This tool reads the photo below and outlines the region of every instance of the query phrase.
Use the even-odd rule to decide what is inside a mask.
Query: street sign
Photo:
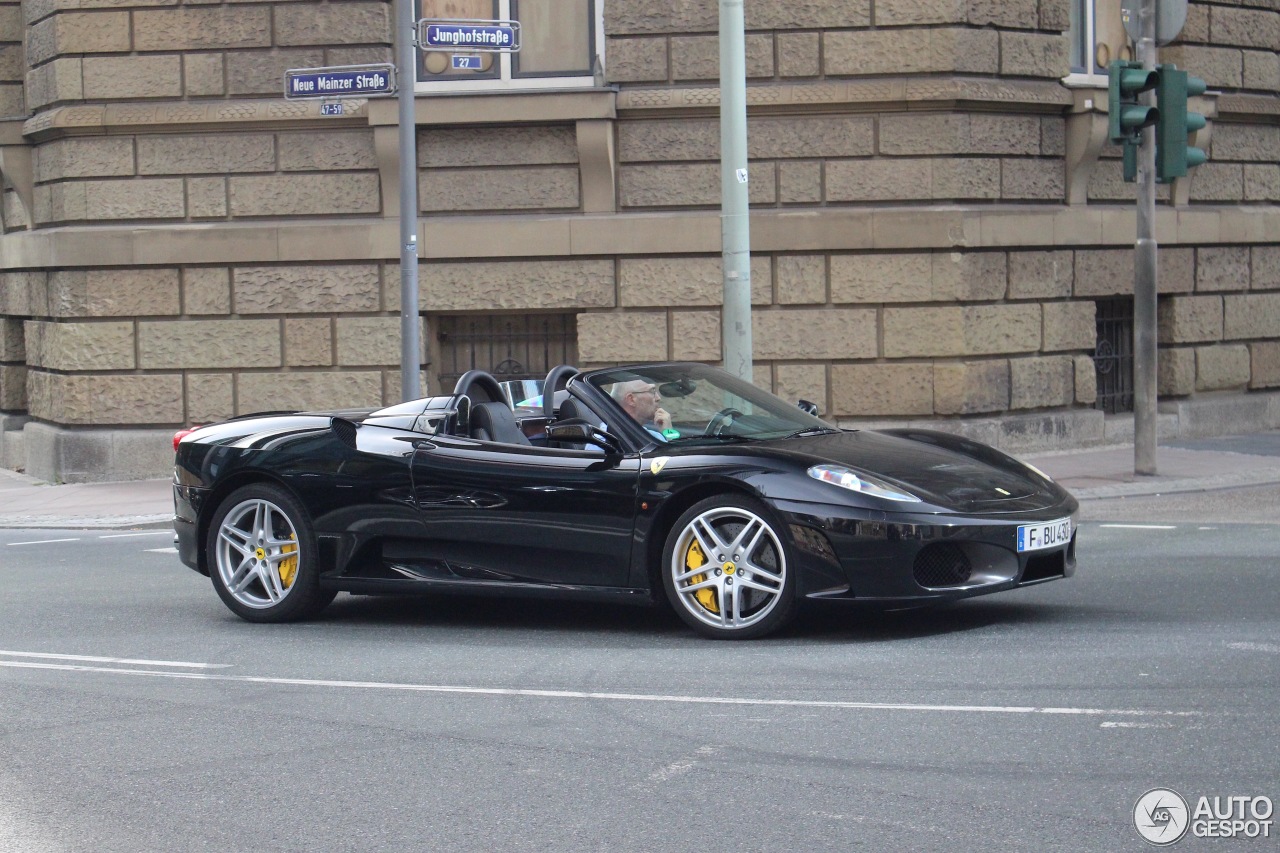
[[[468,54],[453,54],[451,63],[453,70],[469,70],[478,71],[482,70],[482,61],[480,55]]]
[[[396,74],[394,65],[388,63],[374,65],[297,69],[285,71],[284,82],[286,99],[330,99],[338,97],[393,95],[396,91]]]
[[[418,22],[418,37],[419,47],[424,50],[480,52],[518,52],[520,48],[520,25],[518,21],[470,19],[423,19]]]
[[[1165,45],[1176,39],[1185,25],[1187,14],[1187,0],[1158,0],[1155,4],[1156,14],[1155,38],[1157,45]],[[1126,33],[1136,42],[1141,39],[1141,26],[1139,18],[1141,0],[1121,0],[1121,16]]]

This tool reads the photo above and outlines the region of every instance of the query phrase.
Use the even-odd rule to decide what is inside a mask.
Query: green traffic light
[[[1206,116],[1188,111],[1188,97],[1205,93],[1207,87],[1204,80],[1191,76],[1172,65],[1161,65],[1159,71],[1156,92],[1159,113],[1156,128],[1156,174],[1161,183],[1187,176],[1189,169],[1207,162],[1209,156],[1202,149],[1188,145],[1188,135],[1207,126]]]
[[[1108,67],[1109,87],[1108,111],[1109,121],[1109,137],[1112,142],[1139,141],[1142,128],[1157,124],[1159,116],[1158,108],[1141,104],[1138,97],[1141,93],[1157,87],[1159,80],[1159,72],[1143,70],[1141,63],[1115,61]]]

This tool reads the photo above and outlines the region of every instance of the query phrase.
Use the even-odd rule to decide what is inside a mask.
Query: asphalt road
[[[667,850],[1135,851],[1149,849],[1133,828],[1133,804],[1148,789],[1166,785],[1187,796],[1279,796],[1280,525],[1210,522],[1202,516],[1146,527],[1082,525],[1076,578],[929,611],[889,614],[846,609],[816,612],[781,637],[743,644],[698,640],[666,612],[612,607],[467,600],[389,600],[341,596],[318,622],[284,626],[250,626],[224,609],[207,580],[179,565],[166,534],[0,530],[0,851],[24,851]],[[1182,839],[1176,850],[1275,850],[1271,840]]]

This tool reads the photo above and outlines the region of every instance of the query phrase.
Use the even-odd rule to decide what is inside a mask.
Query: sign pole
[[[1157,301],[1157,245],[1154,232],[1156,181],[1155,157],[1155,129],[1149,125],[1143,129],[1138,160],[1134,300],[1134,432],[1135,474],[1154,476],[1157,472],[1157,386],[1158,382]],[[1138,58],[1145,72],[1154,72],[1157,65],[1155,0],[1143,0],[1138,13],[1141,38],[1137,40]],[[1156,93],[1149,90],[1140,95],[1143,105],[1154,106]]]
[[[421,342],[420,337],[418,215],[415,97],[416,65],[416,35],[414,0],[396,0],[396,47],[398,89],[399,195],[401,306],[401,401],[409,401],[420,397]]]

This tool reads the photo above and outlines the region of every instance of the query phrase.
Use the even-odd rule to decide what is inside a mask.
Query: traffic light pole
[[[415,99],[416,61],[416,41],[413,0],[395,0],[397,79],[399,83],[398,99],[400,264],[401,282],[401,401],[413,400],[421,396],[419,377],[421,358],[419,303],[419,278],[418,213]]]
[[[745,73],[745,25],[743,0],[721,0],[719,10],[720,70],[720,129],[721,133],[723,310],[722,327],[723,364],[726,371],[748,382],[753,382],[753,353],[751,304],[751,272],[749,215],[747,129]]]
[[[1134,299],[1134,435],[1135,474],[1154,476],[1157,472],[1157,329],[1157,245],[1154,231],[1156,180],[1155,129],[1149,126],[1142,129],[1142,140],[1138,156]],[[1139,12],[1141,37],[1137,43],[1138,58],[1146,72],[1156,71],[1157,61],[1155,0],[1142,0]],[[1155,105],[1155,93],[1149,90],[1141,93],[1141,102],[1149,107]]]

